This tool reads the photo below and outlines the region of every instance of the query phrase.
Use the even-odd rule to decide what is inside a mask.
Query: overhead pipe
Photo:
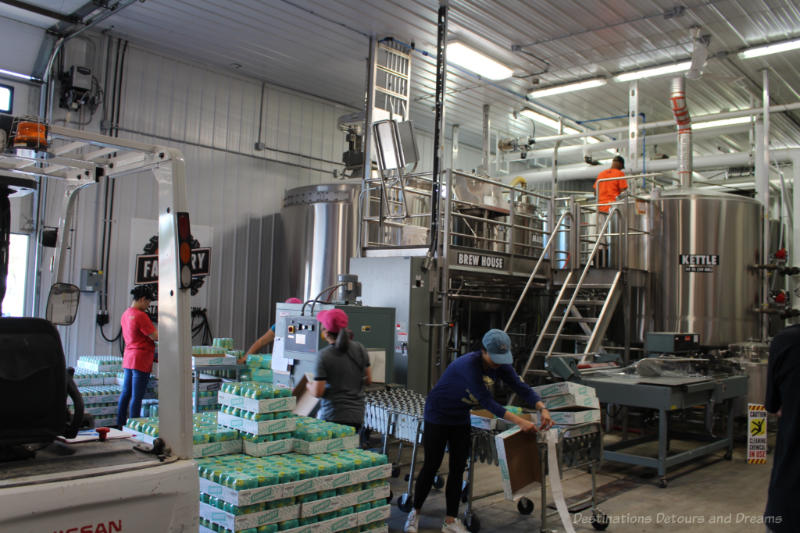
[[[675,118],[678,135],[677,158],[677,174],[682,188],[687,189],[692,187],[692,140],[691,119],[686,100],[685,79],[682,75],[674,77],[671,84],[671,91],[670,98],[672,111]]]
[[[559,147],[559,154],[563,156],[577,153],[585,154],[605,151],[609,149],[620,149],[626,147],[627,139],[621,138],[613,141],[606,141],[590,144],[577,144]],[[711,128],[706,128],[693,132],[693,138],[717,137],[724,135],[744,132],[752,128],[751,122],[742,124],[722,125]],[[674,132],[639,137],[644,145],[645,141],[656,144],[668,144],[676,142],[676,136]],[[554,148],[550,147],[526,152],[526,159],[531,160],[537,158],[547,158],[551,156]]]
[[[559,140],[563,140],[581,139],[585,137],[592,137],[600,135],[608,135],[628,132],[628,126],[611,128],[599,130],[589,130],[572,134],[560,134],[536,138],[536,143],[549,142]],[[743,117],[760,115],[764,113],[764,107],[759,107],[735,111],[697,116],[692,119],[695,124],[703,122]],[[800,109],[800,102],[770,106],[767,111],[771,114],[795,110]],[[639,129],[648,130],[646,129],[669,127],[675,124],[674,119],[654,122],[642,123]]]
[[[732,153],[728,154],[718,154],[694,158],[693,166],[694,170],[704,170],[734,167],[749,166],[754,164],[750,153]],[[572,165],[561,166],[558,170],[558,182],[597,178],[598,172],[597,167],[581,163]],[[553,173],[551,168],[526,172],[517,173],[526,179],[529,184],[538,183],[548,183],[552,181]],[[668,159],[648,160],[647,165],[648,172],[663,172],[676,170],[678,165],[675,158]],[[641,164],[628,168],[631,174],[642,172]]]

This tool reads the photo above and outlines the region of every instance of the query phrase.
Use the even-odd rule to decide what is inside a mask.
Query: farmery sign
[[[154,284],[158,282],[158,254],[136,255],[136,266],[134,283],[138,285],[149,284]],[[210,271],[210,258],[211,248],[194,248],[191,254],[191,270],[193,278],[205,277],[209,275]]]

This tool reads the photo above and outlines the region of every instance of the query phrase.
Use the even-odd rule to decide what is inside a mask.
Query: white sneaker
[[[441,531],[444,533],[469,533],[468,529],[465,526],[460,519],[457,518],[451,523],[444,522]]]
[[[403,529],[404,533],[418,533],[418,524],[419,518],[416,510],[412,509],[408,515]]]

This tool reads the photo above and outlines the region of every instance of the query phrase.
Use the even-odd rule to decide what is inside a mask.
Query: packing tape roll
[[[566,533],[575,533],[565,499],[561,482],[557,451],[556,447],[559,433],[555,430],[547,430],[546,437],[548,457],[548,465],[551,489],[552,495],[561,521]]]

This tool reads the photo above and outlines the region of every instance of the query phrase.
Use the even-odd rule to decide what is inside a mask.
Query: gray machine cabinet
[[[394,345],[395,313],[393,308],[347,305],[316,304],[311,315],[311,304],[305,305],[305,314],[302,315],[302,304],[293,304],[277,303],[276,308],[276,338],[283,338],[283,356],[293,361],[291,374],[274,373],[274,381],[279,384],[293,386],[307,373],[314,373],[316,369],[317,352],[329,344],[321,336],[320,324],[315,317],[321,310],[339,308],[347,314],[349,319],[348,329],[352,330],[354,339],[364,345],[367,350],[380,350],[386,353],[386,376],[376,376],[373,372],[373,379],[390,382],[394,356]]]
[[[357,275],[362,285],[362,300],[365,305],[391,307],[396,311],[395,351],[394,358],[394,383],[406,385],[410,389],[425,395],[431,388],[430,342],[433,333],[428,325],[431,321],[431,300],[428,276],[422,269],[423,257],[364,257],[351,259],[349,273]]]

